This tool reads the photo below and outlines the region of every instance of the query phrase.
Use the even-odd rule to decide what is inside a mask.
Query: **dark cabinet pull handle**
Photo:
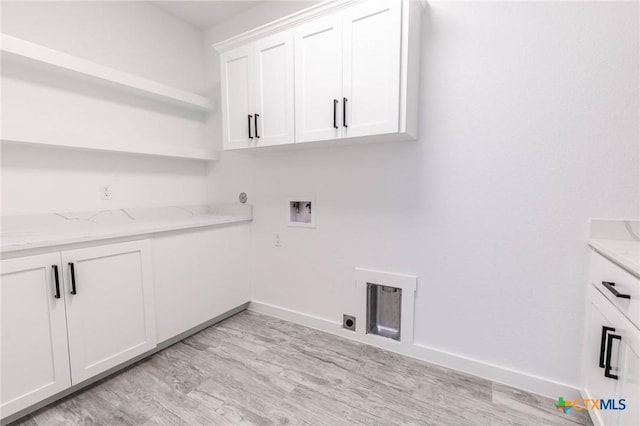
[[[607,338],[608,331],[615,332],[615,328],[604,326],[602,328],[601,341],[600,350],[599,363],[599,367],[601,368],[605,368],[605,357]]]
[[[255,132],[255,136],[256,138],[260,138],[260,136],[258,134],[258,122],[259,114],[255,114],[254,121]]]
[[[346,109],[347,111],[347,105],[348,99],[345,97],[343,97],[343,127],[348,127],[347,122],[347,114]]]
[[[338,129],[337,120],[337,110],[338,100],[336,99],[334,99],[333,110],[333,127],[336,129]]]
[[[614,339],[622,340],[620,335],[608,334],[607,341],[607,348],[608,346],[606,357],[604,376],[610,378],[617,380],[619,375],[612,374],[611,371],[612,367],[611,364],[612,344]]]
[[[253,139],[253,137],[251,135],[251,120],[253,116],[252,115],[248,115],[248,135],[249,139]]]
[[[55,291],[54,298],[59,299],[61,298],[60,291],[59,279],[58,266],[56,265],[52,265],[52,267],[54,274]]]
[[[75,268],[73,262],[69,262],[68,264],[70,269],[71,283],[71,289],[70,294],[77,295],[76,286]]]
[[[623,294],[619,292],[614,288],[615,284],[615,283],[611,282],[607,282],[603,281],[602,284],[605,288],[609,290],[613,295],[619,298],[630,299],[632,297],[628,294]]]

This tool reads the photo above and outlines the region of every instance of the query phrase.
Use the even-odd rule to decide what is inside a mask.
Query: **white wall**
[[[419,275],[414,341],[433,348],[574,386],[579,384],[579,361],[587,267],[586,231],[588,217],[639,217],[638,3],[582,2],[431,2],[423,17],[420,139],[416,142],[250,154],[225,152],[210,174],[210,197],[215,200],[233,200],[244,190],[255,207],[252,228],[252,275],[254,300],[334,321],[350,311],[355,266]],[[286,197],[299,195],[316,197],[317,229],[286,228]],[[270,12],[268,19],[246,14],[224,24],[238,33],[274,17],[279,7],[277,2],[265,6]],[[216,86],[219,73],[215,56],[208,60],[209,86]],[[214,28],[205,32],[207,43],[231,34]],[[282,234],[282,248],[273,247],[275,232]]]
[[[181,89],[204,94],[204,60],[201,32],[151,4],[143,2],[21,2],[2,2],[2,32]],[[10,214],[176,204],[196,204],[206,201],[207,164],[195,161],[144,157],[31,147],[2,146],[2,213]],[[23,136],[28,140],[52,139],[63,140],[67,139],[90,145],[101,142],[119,144],[205,146],[205,116],[201,113],[184,112],[175,107],[64,76],[5,61],[2,65],[2,129],[5,134]],[[112,184],[113,200],[99,200],[99,184]]]

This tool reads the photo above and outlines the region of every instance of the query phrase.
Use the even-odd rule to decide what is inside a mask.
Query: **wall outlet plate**
[[[103,200],[111,200],[112,198],[112,189],[111,185],[105,184],[100,184],[100,198]]]
[[[356,317],[354,316],[343,314],[343,329],[349,330],[352,331],[356,331]]]

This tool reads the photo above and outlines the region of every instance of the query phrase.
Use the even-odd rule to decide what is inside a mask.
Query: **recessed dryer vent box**
[[[314,220],[315,214],[314,210],[315,204],[312,198],[308,197],[292,197],[288,199],[288,207],[287,216],[288,226],[299,227],[315,227],[315,222]]]
[[[402,295],[402,289],[371,283],[367,283],[367,333],[390,338],[399,341],[401,336],[401,317]]]

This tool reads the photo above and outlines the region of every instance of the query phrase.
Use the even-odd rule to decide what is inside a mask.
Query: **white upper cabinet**
[[[222,112],[224,149],[231,149],[246,148],[252,146],[253,137],[251,127],[253,127],[254,94],[253,81],[254,73],[250,46],[243,46],[221,55],[220,60],[221,66]]]
[[[64,284],[72,382],[76,384],[156,347],[155,319],[149,241],[145,240],[86,248],[62,252],[62,263],[65,271]]]
[[[333,141],[338,144],[416,139],[419,92],[420,33],[422,2],[406,0],[336,0],[320,3],[300,12],[215,45],[221,56],[223,132],[225,150],[260,146],[327,141]],[[243,65],[236,65],[238,75],[230,76],[234,71],[232,62],[241,60]],[[250,77],[244,66],[252,70],[256,77]]]
[[[342,138],[342,106],[342,20],[340,15],[336,14],[320,19],[314,20],[297,28],[295,38],[295,62],[296,66],[295,79],[296,96],[295,103],[296,125],[296,142],[309,142]]]
[[[71,385],[64,300],[62,293],[62,275],[59,253],[4,260],[1,262],[2,272],[2,282],[0,294],[1,316],[1,410],[3,418],[57,393]]]
[[[256,146],[276,145],[294,143],[294,71],[293,32],[284,32],[256,41],[253,46],[253,52],[255,59],[255,106],[252,112],[255,116],[254,139]]]
[[[239,149],[252,147],[294,143],[294,83],[293,36],[292,32],[282,32],[221,54],[223,138],[224,149]]]
[[[343,97],[342,101],[343,111],[343,133],[345,137],[365,136],[397,132],[399,124],[401,24],[401,3],[394,1],[371,1],[347,9],[343,15]]]

